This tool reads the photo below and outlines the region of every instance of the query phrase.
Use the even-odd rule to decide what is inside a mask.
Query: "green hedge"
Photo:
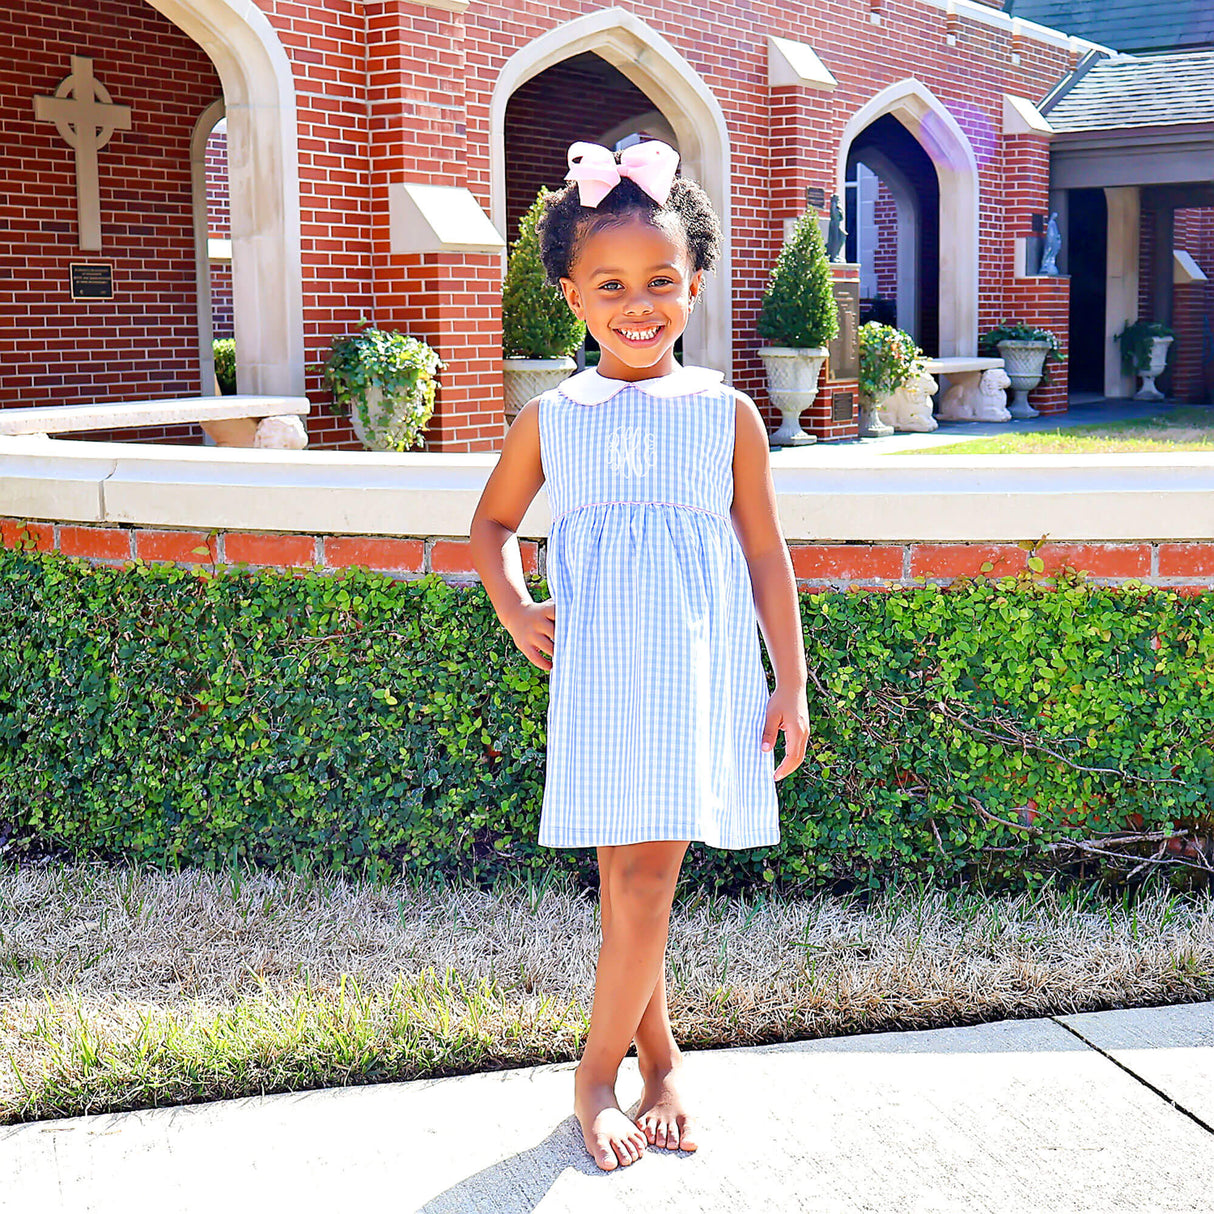
[[[156,565],[97,566],[53,553],[0,551],[0,826],[14,836],[167,865],[225,866],[236,858],[288,870],[320,863],[373,874],[409,868],[487,880],[506,869],[560,865],[593,875],[593,851],[540,849],[535,842],[542,792],[548,676],[518,653],[480,586],[452,587],[434,575],[406,582],[356,569],[338,574]],[[804,764],[780,784],[782,841],[779,847],[732,852],[692,845],[688,877],[730,891],[769,881],[808,887],[842,878],[873,888],[899,871],[943,877],[975,868],[1004,880],[1025,872],[1049,840],[1119,830],[1137,813],[1143,830],[1211,823],[1214,792],[1214,595],[1185,596],[1137,585],[1100,588],[1069,577],[1052,589],[1022,578],[801,597],[813,734]],[[536,600],[549,596],[544,580],[528,580]]]

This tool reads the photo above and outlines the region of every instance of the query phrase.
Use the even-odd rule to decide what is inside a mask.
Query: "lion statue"
[[[938,389],[938,383],[926,371],[912,377],[903,385],[879,403],[878,412],[881,421],[899,431],[928,432],[936,430],[938,424],[932,413],[932,396]]]
[[[943,397],[939,411],[939,417],[944,420],[1001,422],[1009,420],[1011,415],[1006,406],[1006,389],[1011,386],[1010,378],[1002,368],[992,368],[983,372],[978,382],[959,382],[950,387]]]

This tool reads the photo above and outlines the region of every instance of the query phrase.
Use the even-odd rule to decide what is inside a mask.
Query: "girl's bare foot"
[[[698,1145],[694,1121],[687,1113],[679,1090],[682,1066],[682,1055],[677,1053],[658,1064],[640,1065],[644,1086],[636,1124],[644,1132],[648,1143],[662,1148],[695,1151]]]
[[[596,1083],[583,1075],[580,1067],[575,1072],[575,1111],[582,1129],[586,1148],[600,1169],[610,1171],[621,1165],[627,1166],[640,1158],[645,1148],[645,1134],[619,1108],[612,1083]]]

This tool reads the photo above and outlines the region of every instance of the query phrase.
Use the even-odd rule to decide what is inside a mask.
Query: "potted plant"
[[[394,331],[377,329],[364,319],[357,333],[335,338],[323,367],[324,382],[332,394],[331,411],[338,415],[350,414],[353,427],[360,440],[369,450],[401,452],[426,443],[421,431],[432,416],[437,385],[436,372],[443,366],[436,353],[425,341]]]
[[[1114,339],[1119,343],[1123,374],[1142,376],[1142,385],[1133,398],[1137,400],[1163,400],[1164,396],[1155,385],[1155,378],[1165,370],[1171,345],[1174,339],[1174,331],[1161,323],[1146,321],[1140,319],[1126,325]]]
[[[831,272],[817,214],[811,209],[802,214],[779,254],[764,292],[757,328],[758,335],[769,343],[758,351],[766,369],[769,396],[781,411],[782,423],[769,440],[772,446],[810,444],[817,438],[800,429],[799,414],[812,405],[817,394],[820,371],[828,355],[827,343],[839,333],[838,314],[832,291]]]
[[[894,327],[870,321],[862,325],[858,332],[860,362],[859,381],[860,414],[859,433],[866,438],[891,435],[896,427],[892,423],[889,406],[896,393],[926,376],[926,356],[910,335]],[[930,424],[916,420],[912,428],[925,431],[937,428],[934,419],[929,417]],[[903,410],[893,410],[900,415]]]
[[[1029,419],[1040,415],[1028,402],[1028,393],[1041,384],[1048,383],[1047,359],[1066,360],[1056,336],[1052,331],[1017,321],[1005,320],[979,338],[980,346],[995,349],[1004,361],[1004,367],[1015,393],[1009,412],[1013,418]]]
[[[213,340],[213,363],[215,378],[221,394],[235,394],[237,390],[236,377],[235,340],[230,338]]]
[[[527,401],[560,383],[577,368],[572,356],[585,339],[585,324],[571,312],[561,291],[547,282],[540,254],[537,225],[548,189],[543,186],[530,208],[519,222],[519,234],[509,254],[502,294],[503,372],[506,422],[508,426]]]

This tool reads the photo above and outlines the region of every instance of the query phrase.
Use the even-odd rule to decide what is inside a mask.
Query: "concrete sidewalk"
[[[573,1063],[456,1078],[269,1096],[146,1112],[95,1116],[0,1128],[0,1211],[16,1214],[192,1214],[204,1211],[425,1211],[429,1214],[632,1211],[744,1212],[757,1211],[999,1212],[1211,1211],[1214,1207],[1214,1002],[1191,1005],[1005,1021],[969,1027],[859,1035],[804,1043],[687,1054],[687,1080],[701,1117],[700,1151],[684,1155],[651,1149],[634,1165],[602,1174],[586,1154],[571,1109]],[[618,1090],[621,1102],[634,1102],[640,1090],[634,1059],[627,1059]]]

